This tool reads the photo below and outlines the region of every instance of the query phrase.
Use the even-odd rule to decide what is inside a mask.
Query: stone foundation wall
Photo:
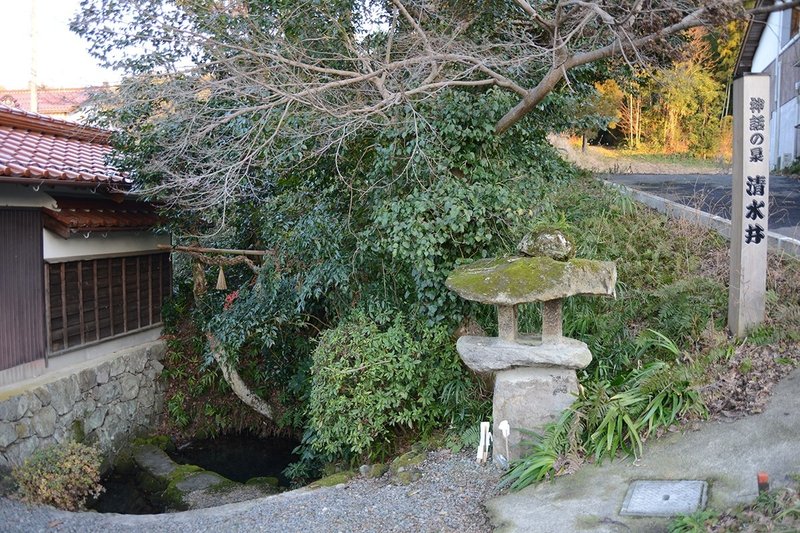
[[[163,387],[160,378],[165,347],[163,342],[156,341],[108,355],[70,370],[22,384],[11,390],[7,388],[0,391],[0,467],[12,467],[20,464],[36,450],[52,444],[83,437],[86,442],[97,443],[104,454],[114,454],[134,435],[146,432],[156,420],[163,407]]]

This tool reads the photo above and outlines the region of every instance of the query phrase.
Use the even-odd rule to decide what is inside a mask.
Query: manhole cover
[[[698,480],[638,480],[631,483],[625,498],[620,514],[631,516],[672,516],[680,514],[691,514],[705,507],[707,495],[707,482]]]

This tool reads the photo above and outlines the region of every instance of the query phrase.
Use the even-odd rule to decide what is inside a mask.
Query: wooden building
[[[171,289],[170,255],[157,246],[170,243],[169,235],[153,232],[159,220],[152,205],[138,201],[129,193],[131,181],[106,163],[111,150],[108,132],[0,105],[0,387],[152,340],[160,336],[160,307]]]

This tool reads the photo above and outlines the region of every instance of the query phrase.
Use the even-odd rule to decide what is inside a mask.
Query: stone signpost
[[[768,75],[746,75],[734,81],[733,195],[730,259],[730,276],[728,322],[731,332],[737,336],[744,336],[749,330],[763,322],[765,310],[769,200],[769,96],[770,80]]]

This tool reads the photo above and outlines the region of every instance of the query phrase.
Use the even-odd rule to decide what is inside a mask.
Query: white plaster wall
[[[755,73],[761,73],[768,67],[771,62],[775,60],[781,47],[780,42],[781,22],[782,12],[776,12],[769,15],[766,26],[761,36],[758,47],[754,56],[751,72]]]
[[[41,191],[36,191],[30,187],[22,185],[10,184],[0,184],[0,207],[49,207],[54,209],[58,206],[53,198]]]
[[[165,234],[156,234],[147,231],[137,232],[111,232],[104,236],[98,232],[92,232],[87,239],[82,234],[77,234],[68,239],[64,239],[52,232],[44,229],[43,252],[45,261],[52,262],[59,262],[80,259],[87,259],[99,257],[157,250],[159,244],[170,245],[170,236]]]
[[[798,117],[798,99],[794,98],[782,106],[780,110],[780,130],[778,133],[778,143],[777,151],[771,159],[777,163],[779,156],[782,168],[788,166],[798,154],[795,153],[795,137],[798,131],[795,127]]]

